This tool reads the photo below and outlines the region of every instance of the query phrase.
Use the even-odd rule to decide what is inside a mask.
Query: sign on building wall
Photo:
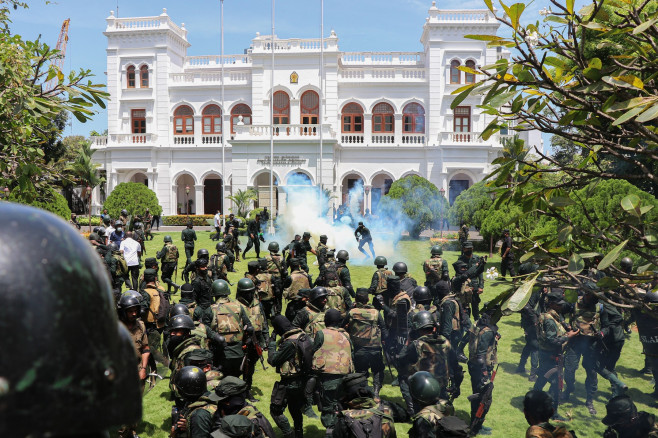
[[[290,83],[293,84],[297,84],[298,82],[299,76],[297,73],[293,71],[290,76]]]
[[[276,166],[287,167],[295,167],[306,164],[306,160],[302,158],[298,155],[274,155],[274,160],[273,164]],[[268,155],[257,160],[257,165],[270,166],[270,156]]]

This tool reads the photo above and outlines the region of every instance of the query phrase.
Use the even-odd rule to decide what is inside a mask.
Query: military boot
[[[380,398],[379,394],[381,389],[381,387],[379,384],[375,383],[374,385],[373,383],[374,398],[377,400],[381,399]]]

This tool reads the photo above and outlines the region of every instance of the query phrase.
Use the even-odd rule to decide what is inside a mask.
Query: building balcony
[[[352,68],[344,68],[339,71],[340,82],[352,82],[361,84],[364,82],[426,82],[426,72],[425,68],[401,68],[397,67],[373,68],[362,67]]]
[[[123,146],[127,145],[136,146],[152,146],[156,145],[157,135],[149,133],[143,133],[139,134],[111,134],[104,136],[95,136],[91,137],[92,147],[97,148],[102,148],[110,146]]]
[[[244,67],[251,67],[252,63],[251,55],[226,55],[222,57],[217,55],[199,56],[186,56],[184,62],[184,69],[190,69],[211,68],[216,69],[221,68],[222,64],[225,68]]]
[[[169,75],[171,85],[175,87],[182,86],[190,86],[221,85],[222,81],[222,76],[221,72],[210,72],[206,73],[202,72],[190,72],[186,73],[172,73]],[[229,86],[236,86],[249,85],[251,82],[251,71],[241,70],[243,71],[226,71],[224,74],[224,85]]]
[[[389,147],[394,146],[398,147],[409,146],[427,146],[425,133],[373,133],[367,132],[365,133],[342,133],[340,136],[340,142],[343,147],[357,146],[374,147]]]
[[[424,66],[425,62],[425,54],[422,52],[345,52],[340,55],[339,61],[341,66]]]
[[[303,124],[291,125],[243,125],[235,126],[235,140],[246,140],[255,139],[262,140],[269,139],[270,133],[272,133],[275,140],[279,140],[283,139],[290,140],[314,140],[319,139],[320,133],[320,129],[322,129],[322,135],[324,139],[335,139],[336,135],[329,124],[319,125]]]
[[[462,145],[471,146],[502,146],[505,139],[514,137],[510,135],[493,134],[487,141],[481,138],[481,132],[443,132],[439,134],[438,140],[440,145],[454,145],[458,146]]]

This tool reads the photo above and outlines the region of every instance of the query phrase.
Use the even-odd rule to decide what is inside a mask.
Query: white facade
[[[192,200],[191,213],[213,213],[221,207],[222,195],[251,187],[260,191],[259,206],[269,205],[270,101],[274,93],[274,106],[288,108],[275,110],[273,173],[278,186],[292,184],[291,175],[302,173],[312,183],[335,192],[337,205],[346,199],[347,190],[360,182],[364,187],[364,206],[376,213],[378,198],[385,194],[391,182],[410,174],[423,176],[445,191],[451,201],[464,188],[483,179],[491,170],[491,162],[501,152],[504,135],[497,134],[485,141],[478,136],[492,119],[478,110],[479,97],[470,97],[461,103],[458,115],[450,109],[452,92],[474,78],[450,64],[487,65],[510,53],[486,47],[487,43],[463,38],[467,34],[495,34],[499,25],[488,10],[439,10],[433,3],[422,29],[421,52],[341,52],[334,31],[323,42],[324,83],[320,83],[321,39],[275,39],[273,69],[271,36],[255,36],[246,55],[187,56],[187,29],[174,23],[164,11],[160,16],[136,18],[107,17],[107,76],[110,99],[108,106],[108,137],[94,137],[95,158],[107,176],[106,194],[121,181],[146,182],[157,194],[166,215],[186,212],[187,200]],[[530,145],[541,147],[540,133],[533,132],[520,134]],[[278,203],[285,202],[284,190],[279,190]],[[351,117],[351,125],[344,127],[344,117]],[[318,166],[322,140],[322,167]],[[269,85],[274,69],[274,89]],[[222,81],[224,79],[224,100],[222,105]]]

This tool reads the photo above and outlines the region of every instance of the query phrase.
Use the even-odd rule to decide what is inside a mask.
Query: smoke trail
[[[370,229],[376,254],[391,257],[395,254],[395,247],[403,231],[409,228],[409,219],[398,209],[388,208],[379,212],[377,216],[363,217],[361,208],[364,197],[363,182],[356,184],[347,194],[349,214],[334,222],[332,216],[332,204],[339,204],[340,200],[330,198],[316,187],[311,185],[307,176],[298,174],[290,176],[286,186],[280,187],[279,212],[277,223],[277,235],[272,238],[278,240],[282,246],[291,241],[296,233],[301,235],[305,230],[312,234],[311,242],[314,248],[319,241],[319,236],[325,234],[328,238],[328,246],[337,250],[346,249],[350,255],[350,263],[372,265],[372,258],[367,258],[358,251],[358,244],[354,235],[357,224],[360,220]],[[364,249],[369,249],[366,243]],[[389,265],[393,263],[391,258]]]

